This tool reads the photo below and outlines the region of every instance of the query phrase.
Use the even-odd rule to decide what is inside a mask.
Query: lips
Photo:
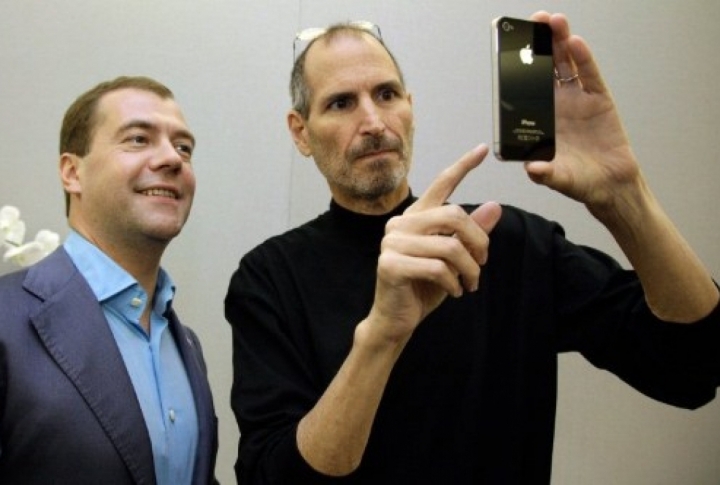
[[[359,146],[351,150],[349,154],[352,161],[366,157],[370,157],[394,152],[397,153],[402,153],[402,140],[393,139],[383,136],[384,137],[371,138],[367,138],[362,141]]]
[[[179,199],[179,194],[175,190],[164,188],[152,188],[141,191],[140,193],[147,196],[157,196],[170,198],[175,199]]]
[[[356,157],[356,160],[367,158],[382,156],[392,152],[388,150],[383,150],[379,151],[373,151],[367,152],[360,154]]]

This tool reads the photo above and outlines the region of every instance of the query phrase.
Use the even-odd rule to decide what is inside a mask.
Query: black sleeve
[[[655,317],[646,303],[642,287],[635,272],[622,269],[612,258],[594,249],[572,245],[559,233],[555,242],[557,292],[559,317],[559,351],[577,350],[595,366],[610,371],[642,393],[661,402],[684,408],[697,408],[712,400],[720,383],[720,308],[716,307],[707,317],[693,324],[680,324],[663,321]]]
[[[296,444],[295,432],[298,422],[314,405],[324,390],[323,386],[316,383],[309,349],[304,346],[302,332],[295,332],[292,326],[297,317],[285,314],[285,308],[299,308],[284,301],[295,292],[282,290],[290,283],[278,282],[274,277],[285,273],[273,269],[274,255],[264,254],[261,246],[244,257],[231,280],[225,302],[225,315],[232,328],[234,377],[231,396],[231,404],[239,425],[241,436],[235,469],[238,481],[244,485],[301,483],[324,483],[324,476],[313,470],[301,456]]]

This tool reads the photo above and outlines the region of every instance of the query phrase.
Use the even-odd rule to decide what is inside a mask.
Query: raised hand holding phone
[[[552,29],[554,64],[558,78],[555,83],[555,116],[557,153],[552,163],[534,162],[526,163],[525,168],[528,175],[534,182],[544,185],[584,204],[597,218],[604,219],[602,213],[611,208],[627,189],[634,193],[642,184],[640,170],[611,94],[600,73],[599,68],[587,44],[580,36],[572,34],[567,18],[563,15],[538,12],[531,17],[533,21],[545,23]]]

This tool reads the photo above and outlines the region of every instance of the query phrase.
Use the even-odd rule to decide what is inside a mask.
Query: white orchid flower
[[[59,235],[49,230],[42,230],[37,233],[34,241],[16,247],[12,247],[5,252],[4,257],[4,261],[12,261],[22,267],[29,266],[39,261],[48,255],[58,247],[60,242]]]
[[[0,237],[2,237],[2,242],[5,247],[10,248],[19,246],[22,244],[25,234],[25,224],[20,218],[20,212],[15,206],[3,206],[0,210]]]
[[[51,231],[45,230],[39,231],[33,241],[23,244],[26,229],[25,224],[20,218],[20,212],[15,206],[3,206],[0,210],[0,242],[6,250],[3,257],[4,261],[11,261],[22,267],[29,266],[39,261],[56,249],[60,243],[59,235]]]

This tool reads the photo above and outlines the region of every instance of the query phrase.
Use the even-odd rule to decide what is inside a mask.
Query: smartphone
[[[498,159],[508,161],[553,160],[555,153],[554,68],[552,46],[552,31],[548,24],[507,17],[500,17],[492,21],[493,71],[493,100],[494,152]]]

